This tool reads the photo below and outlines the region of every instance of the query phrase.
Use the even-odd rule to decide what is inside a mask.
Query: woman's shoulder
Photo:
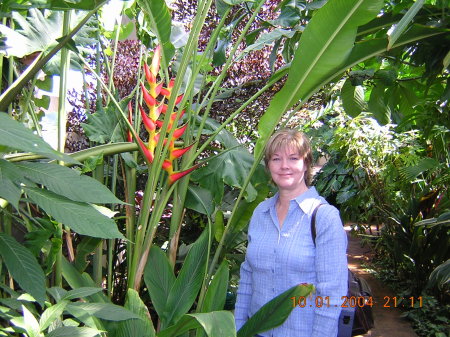
[[[333,205],[325,201],[322,201],[319,208],[317,212],[317,221],[318,225],[323,224],[335,224],[338,226],[342,226],[342,222],[339,209]]]
[[[256,207],[254,211],[254,213],[258,212],[264,212],[269,210],[272,205],[274,205],[275,202],[277,197],[276,195],[273,196],[268,198],[259,203]]]

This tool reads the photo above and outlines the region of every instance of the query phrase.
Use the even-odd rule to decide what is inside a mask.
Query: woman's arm
[[[251,278],[251,268],[246,260],[241,264],[240,271],[240,278],[239,285],[237,293],[237,297],[234,314],[235,316],[236,330],[240,329],[248,319],[249,308],[250,304],[252,291]]]
[[[338,321],[341,309],[342,297],[347,295],[348,279],[348,270],[346,250],[347,248],[347,237],[340,218],[339,212],[334,206],[326,205],[319,208],[317,213],[316,228],[316,249],[315,262],[317,283],[316,286],[317,291],[315,296],[330,297],[329,306],[315,307],[315,312],[312,337],[331,337],[337,335]]]

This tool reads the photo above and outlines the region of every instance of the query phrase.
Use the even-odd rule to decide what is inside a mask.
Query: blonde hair
[[[271,159],[275,152],[276,152],[283,148],[291,148],[297,151],[300,156],[304,161],[307,168],[305,176],[305,181],[307,186],[310,186],[311,181],[312,169],[313,160],[312,151],[309,140],[305,134],[297,130],[293,129],[283,129],[274,133],[266,145],[265,150],[265,154],[264,159],[266,167],[268,167],[269,160]]]

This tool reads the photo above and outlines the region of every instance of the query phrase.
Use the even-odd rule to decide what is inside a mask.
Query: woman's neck
[[[308,189],[307,185],[302,185],[302,186],[295,190],[282,190],[284,189],[279,190],[278,203],[281,205],[286,205],[290,203],[290,201],[296,198],[307,191]]]

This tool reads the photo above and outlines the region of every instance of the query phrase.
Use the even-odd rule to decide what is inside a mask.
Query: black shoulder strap
[[[314,245],[315,245],[316,233],[316,224],[315,226],[316,220],[316,214],[321,205],[325,205],[323,204],[318,204],[313,211],[311,218],[311,234]]]

